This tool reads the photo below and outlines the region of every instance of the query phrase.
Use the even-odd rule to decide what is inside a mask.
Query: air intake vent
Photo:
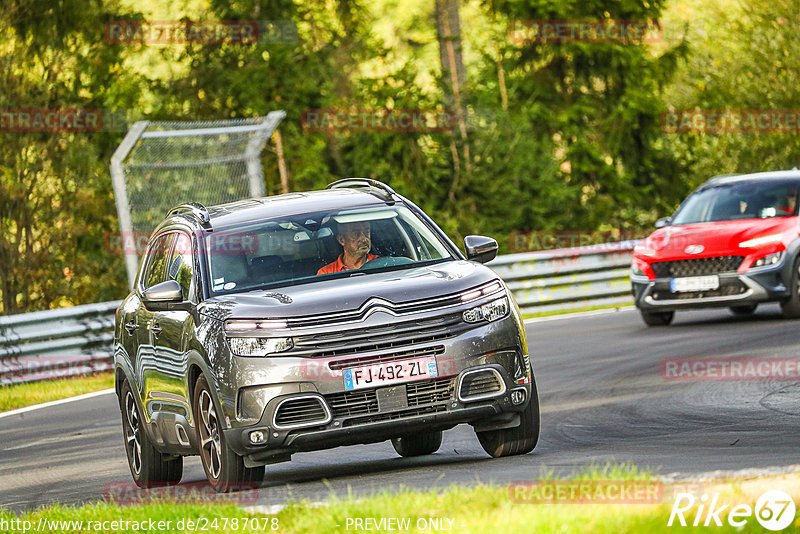
[[[493,369],[483,369],[479,370],[466,372],[462,377],[459,389],[459,399],[463,401],[474,401],[494,397],[505,393],[505,385],[499,373]]]
[[[279,404],[274,417],[274,426],[278,429],[285,429],[311,426],[324,425],[331,421],[331,414],[321,398],[316,396],[305,396],[286,399]]]
[[[329,404],[335,417],[337,418],[374,413],[378,412],[379,408],[375,388],[355,391],[350,391],[327,395],[326,400]]]

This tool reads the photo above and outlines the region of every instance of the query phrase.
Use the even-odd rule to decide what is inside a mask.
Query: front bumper
[[[660,278],[650,280],[643,276],[631,275],[632,291],[636,307],[644,311],[668,311],[720,307],[744,306],[768,302],[782,301],[789,297],[789,290],[784,280],[784,269],[781,264],[773,267],[752,269],[744,273],[719,273],[720,289],[715,291],[680,293],[672,292],[670,288],[670,278]]]
[[[327,395],[298,393],[279,397],[270,402],[261,420],[255,425],[225,430],[224,436],[228,446],[244,457],[247,464],[251,466],[288,460],[292,453],[325,449],[346,445],[373,443],[418,432],[445,430],[462,423],[477,424],[481,429],[502,428],[519,425],[517,414],[524,410],[531,401],[532,388],[530,382],[518,383],[501,365],[486,364],[465,369],[457,375],[436,379],[438,392],[429,396],[430,402],[412,405],[411,398],[405,388],[424,383],[431,387],[434,381],[428,380],[352,392],[355,398],[374,393],[379,400],[383,393],[389,393],[387,407],[378,402],[377,411],[347,414],[352,410],[334,405],[342,394]],[[315,396],[328,407],[331,416],[327,423],[303,428],[287,429],[276,428],[273,407],[288,399]],[[495,376],[502,387],[491,393],[464,397],[466,378],[481,373]],[[265,440],[261,443],[253,444],[250,437],[254,432]]]

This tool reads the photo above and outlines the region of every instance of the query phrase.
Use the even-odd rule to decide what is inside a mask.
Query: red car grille
[[[664,262],[658,262],[651,264],[653,271],[657,278],[669,277],[667,278],[694,276],[715,274],[731,272],[736,272],[744,259],[742,256],[717,256],[719,257],[697,258]]]

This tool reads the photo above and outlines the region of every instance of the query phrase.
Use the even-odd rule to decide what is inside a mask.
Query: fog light
[[[525,400],[525,390],[521,389],[511,391],[511,401],[513,405],[518,405],[522,404]]]
[[[264,443],[266,439],[263,431],[252,431],[249,435],[249,439],[252,444],[259,444]]]

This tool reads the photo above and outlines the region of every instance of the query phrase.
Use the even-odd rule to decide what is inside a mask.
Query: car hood
[[[457,293],[499,278],[494,272],[483,265],[468,261],[458,260],[429,266],[375,273],[355,273],[350,277],[268,289],[220,296],[209,299],[200,304],[198,309],[202,314],[220,319],[254,319],[261,318],[280,319],[358,310],[367,300],[376,297],[394,304]]]
[[[781,234],[780,243],[786,244],[797,236],[797,217],[782,217],[781,218],[722,221],[671,226],[659,229],[642,242],[637,251],[637,257],[642,249],[649,249],[654,253],[645,257],[649,260],[657,259],[666,260],[696,257],[706,257],[722,255],[739,255],[746,256],[754,252],[754,247],[740,247],[740,243],[766,236]]]

